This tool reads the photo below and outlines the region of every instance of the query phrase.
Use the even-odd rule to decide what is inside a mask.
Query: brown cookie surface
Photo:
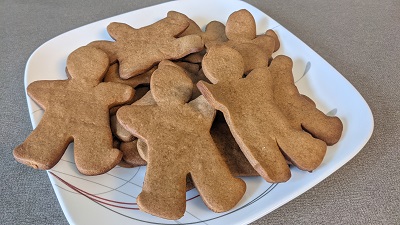
[[[121,78],[126,79],[140,74],[148,70],[163,59],[178,59],[191,53],[201,51],[204,46],[200,36],[196,35],[188,35],[183,37],[175,38],[180,34],[189,26],[189,22],[185,16],[173,15],[175,16],[169,16],[152,24],[142,28],[136,29],[126,24],[114,22],[107,26],[107,30],[110,35],[116,42],[104,41],[96,41],[88,44],[101,49],[108,53],[111,59],[110,64],[117,60],[119,63],[119,73]]]
[[[203,60],[203,69],[205,74],[213,84],[209,84],[201,81],[197,85],[199,89],[212,106],[223,112],[232,133],[247,159],[264,179],[270,182],[283,182],[288,180],[291,174],[284,156],[300,169],[310,171],[314,170],[323,160],[326,150],[326,144],[303,131],[299,131],[292,128],[289,122],[274,101],[273,88],[273,80],[267,67],[255,69],[244,78],[242,78],[244,71],[244,63],[241,54],[228,46],[212,46]]]
[[[229,168],[229,169],[234,176],[240,176],[244,177],[253,176],[259,176],[258,172],[254,170],[254,169],[242,152],[231,133],[227,124],[222,114],[218,112],[212,126],[210,133],[216,145],[218,150]],[[145,141],[141,139],[138,139],[137,142],[136,150],[143,159],[147,159],[147,145]],[[153,100],[144,100],[150,105],[155,104]],[[151,94],[145,97],[148,98],[152,98]]]
[[[228,40],[225,34],[225,25],[220,22],[216,21],[212,21],[207,24],[204,32],[198,25],[198,24],[184,14],[175,11],[171,11],[167,13],[169,17],[186,18],[189,23],[188,28],[184,32],[179,35],[179,37],[183,37],[189,35],[199,35],[202,39],[205,46],[211,43],[218,42],[225,42]],[[204,51],[193,53],[181,59],[183,61],[200,64],[205,53],[205,49]]]
[[[122,142],[120,146],[120,149],[123,153],[123,160],[128,163],[136,167],[137,166],[143,166],[147,164],[147,162],[139,155],[137,145],[138,139],[135,139],[135,140],[128,142]]]
[[[39,169],[50,169],[60,160],[70,142],[74,141],[74,156],[76,165],[81,174],[94,175],[105,173],[119,163],[122,156],[121,152],[114,148],[109,119],[109,108],[115,105],[125,103],[133,97],[134,92],[132,88],[123,84],[109,83],[100,83],[108,68],[108,57],[104,52],[92,47],[82,47],[69,54],[67,61],[67,68],[70,78],[66,80],[48,80],[36,81],[30,84],[27,89],[28,95],[45,110],[43,117],[38,125],[22,144],[14,149],[14,156],[17,161]]]
[[[341,121],[338,117],[333,117],[325,115],[324,113],[317,109],[315,103],[308,97],[300,94],[296,86],[295,86],[292,72],[293,62],[289,57],[280,55],[273,60],[269,68],[274,81],[274,98],[278,106],[288,119],[292,126],[296,129],[300,130],[304,129],[310,133],[315,137],[327,143],[327,145],[332,145],[338,142],[341,136],[343,128],[343,125]]]
[[[135,102],[139,99],[143,97],[150,89],[148,86],[139,86],[134,89],[135,90],[135,94],[133,98],[129,101],[124,104],[131,104]],[[116,111],[123,105],[120,105],[110,108],[110,115],[112,116],[116,114]],[[111,124],[112,126],[114,125],[112,124]],[[112,129],[114,129],[113,126]]]
[[[156,68],[157,67],[154,67],[147,71],[134,77],[127,79],[122,79],[119,74],[119,63],[115,63],[111,65],[110,66],[104,78],[104,82],[112,82],[125,84],[130,86],[133,88],[135,88],[140,85],[149,85],[150,81],[151,74],[153,73]]]
[[[248,73],[255,68],[267,66],[272,57],[272,53],[274,52],[276,47],[275,42],[277,38],[275,33],[270,31],[266,32],[268,34],[257,35],[255,19],[249,11],[245,9],[243,9],[232,13],[229,17],[226,24],[225,31],[227,39],[226,41],[214,41],[206,44],[207,49],[214,45],[226,45],[238,51],[242,55],[244,62],[245,73]]]
[[[274,52],[276,52],[280,47],[280,42],[277,34],[271,29],[270,29],[266,31],[265,34],[266,35],[272,37],[274,40]]]
[[[156,105],[134,105],[121,107],[117,113],[117,118],[125,128],[140,138],[146,141],[147,147],[146,159],[148,163],[143,189],[137,198],[137,202],[140,209],[151,214],[170,219],[176,219],[182,217],[185,211],[186,203],[185,195],[187,174],[190,174],[205,204],[212,210],[216,212],[226,211],[234,207],[242,197],[245,191],[245,183],[241,180],[232,176],[226,164],[220,155],[210,134],[210,129],[216,112],[201,96],[192,101],[188,102],[192,93],[193,84],[183,71],[173,66],[166,65],[157,69],[151,77],[151,92]]]
[[[168,60],[164,60],[160,62],[159,66],[168,65],[173,66],[183,70],[187,76],[191,79],[193,84],[195,84],[199,81],[201,80],[208,81],[208,80],[202,72],[200,72],[200,68],[199,65],[191,63],[185,62],[175,62],[175,63]],[[195,85],[192,90],[192,94],[190,99],[192,100],[196,98],[201,95],[201,94],[197,87]]]
[[[124,142],[130,142],[136,139],[135,137],[122,126],[120,124],[117,120],[116,115],[112,115],[110,118],[110,125],[113,135],[121,141]]]
[[[245,156],[236,142],[230,131],[229,127],[221,114],[217,114],[217,116],[213,123],[213,125],[211,128],[211,135],[217,147],[223,158],[226,162],[230,170],[234,176],[240,176],[244,177],[253,176],[259,176],[258,172],[254,169]]]
[[[274,52],[275,48],[275,42],[276,38],[274,37],[274,33],[269,32],[264,35],[258,35],[257,37],[256,30],[256,23],[254,18],[250,12],[246,9],[242,9],[235,12],[230,15],[227,21],[225,32],[228,39],[228,43],[232,46],[231,47],[237,43],[252,43],[258,45],[262,50],[266,52],[270,55]]]

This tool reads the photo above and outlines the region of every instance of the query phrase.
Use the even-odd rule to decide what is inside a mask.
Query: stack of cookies
[[[137,204],[142,211],[167,219],[177,219],[183,216],[186,206],[185,191],[195,186],[199,192],[205,204],[214,212],[224,212],[233,208],[245,194],[246,184],[239,176],[260,176],[271,183],[284,182],[291,178],[290,164],[304,171],[314,171],[321,163],[329,146],[339,141],[343,128],[340,118],[325,115],[318,109],[312,99],[300,93],[294,83],[292,59],[284,55],[272,56],[280,47],[279,39],[273,29],[257,36],[255,19],[247,10],[240,10],[231,14],[225,24],[217,21],[210,22],[203,31],[193,20],[178,12],[170,11],[164,19],[142,28],[135,28],[123,23],[111,23],[106,30],[115,41],[95,41],[72,52],[67,59],[67,80],[47,81],[35,81],[29,85],[27,91],[30,97],[46,111],[36,128],[21,145],[14,149],[15,160],[38,169],[50,169],[60,160],[70,142],[74,142],[74,156],[77,168],[82,174],[89,175],[103,174],[118,165],[128,168],[147,165],[143,188],[137,199]]]

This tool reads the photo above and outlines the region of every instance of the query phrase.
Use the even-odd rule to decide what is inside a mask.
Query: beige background
[[[255,6],[276,20],[306,43],[330,63],[359,90],[371,107],[375,120],[375,130],[369,142],[357,156],[328,178],[301,196],[252,224],[400,224],[400,165],[399,147],[400,125],[399,89],[400,79],[400,2],[396,0],[375,1],[371,0],[335,1],[301,0],[285,0],[283,1],[247,1]],[[0,0],[0,135],[0,224],[67,224],[45,172],[33,170],[14,161],[11,150],[23,141],[32,130],[29,118],[23,84],[24,70],[28,58],[35,49],[48,40],[71,29],[115,15],[163,2],[159,0],[143,1],[66,0],[60,1],[40,0],[32,1],[12,0]]]

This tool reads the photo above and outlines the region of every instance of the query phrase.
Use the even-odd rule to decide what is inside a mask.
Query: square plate
[[[292,168],[292,178],[286,183],[275,184],[267,183],[261,177],[244,178],[247,184],[247,190],[243,198],[233,210],[223,213],[213,213],[203,203],[196,190],[187,191],[187,209],[184,217],[176,221],[166,220],[155,217],[138,210],[135,201],[136,196],[140,193],[146,167],[141,167],[129,169],[117,167],[105,174],[98,176],[83,176],[76,169],[73,157],[73,143],[69,146],[61,161],[53,168],[47,171],[53,187],[62,208],[70,224],[209,224],[247,224],[263,216],[298,196],[320,182],[342,166],[357,154],[370,138],[373,130],[373,116],[366,102],[353,86],[338,72],[304,43],[267,15],[247,3],[235,0],[187,0],[170,2],[134,11],[100,21],[75,29],[56,37],[39,47],[31,56],[27,63],[25,74],[25,86],[36,80],[66,79],[65,69],[67,56],[74,50],[95,40],[111,40],[105,28],[111,22],[124,22],[136,28],[151,24],[165,17],[168,11],[173,10],[184,13],[204,28],[209,21],[216,20],[225,23],[231,13],[240,9],[248,9],[253,15],[257,24],[257,32],[262,33],[269,29],[275,30],[281,40],[281,47],[275,55],[282,54],[290,56],[294,62],[294,73],[296,84],[300,92],[307,95],[315,101],[319,109],[328,114],[340,117],[344,124],[343,136],[337,144],[328,148],[327,154],[320,167],[311,173]],[[37,125],[44,111],[27,96],[28,105],[33,128]]]

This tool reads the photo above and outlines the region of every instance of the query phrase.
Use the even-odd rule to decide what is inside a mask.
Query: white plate
[[[292,177],[288,182],[280,184],[270,184],[259,178],[245,178],[247,185],[246,194],[234,209],[225,213],[212,213],[203,203],[196,190],[192,190],[187,193],[187,209],[184,217],[177,221],[164,220],[139,211],[135,204],[135,197],[140,193],[146,167],[127,169],[118,167],[103,175],[91,177],[81,175],[75,168],[71,144],[62,159],[48,174],[63,211],[71,224],[215,224],[247,224],[263,216],[298,196],[320,182],[342,166],[357,154],[370,138],[373,130],[373,119],[372,114],[366,102],[351,84],[329,64],[305,44],[271,18],[251,5],[240,1],[216,0],[199,1],[195,0],[170,2],[138,10],[93,23],[67,32],[45,43],[34,52],[28,61],[25,73],[25,87],[34,80],[55,79],[66,79],[65,70],[67,56],[75,49],[95,40],[111,40],[106,31],[106,26],[111,22],[125,22],[134,27],[142,27],[165,17],[169,9],[184,13],[194,20],[203,28],[210,20],[217,20],[225,23],[231,12],[244,8],[250,11],[256,19],[258,32],[261,33],[272,27],[277,33],[281,41],[281,49],[276,53],[290,56],[294,62],[294,72],[296,83],[300,91],[315,100],[319,109],[326,113],[340,117],[344,124],[343,135],[339,143],[329,148],[322,165],[311,173],[292,168]],[[33,127],[39,123],[43,111],[27,96],[29,110]]]

